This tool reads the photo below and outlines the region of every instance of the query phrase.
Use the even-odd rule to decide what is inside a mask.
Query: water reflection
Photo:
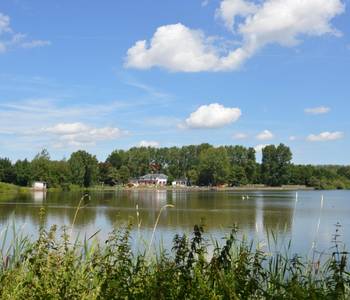
[[[31,192],[33,193],[33,198],[34,202],[39,203],[43,202],[46,198],[47,191],[45,190],[41,191],[35,191]]]
[[[173,204],[174,208],[165,210],[160,217],[159,227],[188,228],[203,220],[207,228],[227,228],[235,224],[244,229],[262,231],[266,228],[274,229],[283,228],[290,232],[293,213],[293,197],[288,194],[278,195],[272,194],[250,193],[249,199],[242,199],[241,193],[207,192],[195,192],[152,190],[147,191],[131,190],[132,191],[100,192],[91,193],[91,198],[85,197],[79,210],[75,224],[80,227],[96,222],[96,218],[106,218],[111,225],[116,221],[127,222],[129,218],[136,216],[136,205],[138,205],[143,226],[152,227],[162,207],[167,204]],[[46,212],[46,219],[55,219],[61,224],[70,224],[73,220],[82,193],[48,193],[39,191],[28,195],[13,196],[1,201],[0,221],[5,221],[11,214],[15,213],[18,220],[28,220],[37,225],[39,208],[43,207]]]
[[[171,236],[176,232],[190,232],[194,224],[204,222],[207,232],[216,234],[229,229],[236,223],[243,232],[261,238],[265,236],[267,230],[276,232],[292,238],[300,245],[304,244],[309,245],[315,234],[313,229],[319,220],[319,192],[300,192],[298,203],[295,199],[295,192],[227,192],[205,191],[192,192],[182,191],[148,190],[144,191],[137,190],[123,191],[91,192],[89,197],[85,197],[77,215],[75,222],[75,229],[92,233],[99,229],[109,233],[115,223],[126,223],[132,218],[136,224],[136,205],[138,208],[142,231],[151,232],[162,207],[171,203],[175,208],[169,208],[163,211],[160,217],[158,228],[158,233]],[[13,215],[17,224],[27,224],[30,231],[35,230],[39,223],[39,211],[42,206],[46,211],[44,223],[48,226],[53,224],[62,225],[72,225],[78,204],[83,194],[79,192],[34,192],[15,195],[0,195],[0,224],[4,226]],[[339,221],[345,226],[349,225],[350,204],[347,200],[350,192],[330,192],[326,195],[319,237],[320,243],[326,243],[330,238],[333,224]],[[305,228],[309,228],[313,232],[307,235],[307,244],[305,240]]]

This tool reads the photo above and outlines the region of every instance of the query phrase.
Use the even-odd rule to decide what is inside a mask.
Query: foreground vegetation
[[[160,249],[156,255],[148,251],[135,253],[130,247],[130,237],[131,225],[113,231],[103,246],[86,238],[82,245],[78,242],[70,243],[69,229],[63,229],[61,237],[57,237],[57,230],[55,226],[48,232],[41,227],[38,238],[34,243],[24,237],[14,236],[10,248],[2,247],[2,263],[0,267],[0,299],[7,299],[350,299],[350,278],[346,252],[342,252],[335,236],[335,246],[331,251],[328,259],[322,262],[318,260],[306,261],[298,256],[289,257],[287,252],[283,254],[258,246],[254,248],[252,243],[239,239],[235,227],[221,245],[214,243],[214,250],[209,254],[208,242],[203,238],[203,228],[195,225],[192,237],[174,235],[172,253]]]
[[[73,152],[68,160],[51,160],[48,152],[44,150],[32,160],[19,160],[13,164],[8,158],[0,159],[0,182],[3,182],[20,186],[30,186],[33,181],[45,181],[50,188],[74,189],[81,187],[89,187],[97,185],[113,186],[117,184],[126,184],[130,178],[138,177],[151,172],[161,172],[169,176],[169,184],[173,179],[186,177],[192,185],[207,186],[225,185],[230,186],[242,186],[248,184],[263,184],[269,186],[294,185],[303,185],[320,189],[343,189],[350,188],[350,166],[326,166],[296,165],[292,164],[292,154],[289,148],[282,144],[277,146],[271,145],[264,148],[262,152],[262,162],[257,164],[255,149],[238,146],[228,146],[214,147],[208,144],[166,148],[136,147],[126,150],[114,150],[104,162],[99,162],[96,157],[84,151]]]

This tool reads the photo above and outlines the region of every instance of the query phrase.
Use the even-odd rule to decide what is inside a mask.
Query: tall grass
[[[0,269],[0,299],[7,299],[350,299],[350,278],[348,264],[348,254],[339,242],[340,230],[338,225],[333,239],[334,245],[328,258],[316,264],[297,255],[290,257],[288,252],[273,252],[271,244],[268,248],[245,239],[240,239],[238,230],[235,226],[222,243],[215,242],[211,244],[205,239],[203,226],[195,225],[192,236],[182,235],[174,235],[172,251],[161,250],[153,257],[148,256],[147,251],[135,253],[131,249],[130,233],[133,228],[131,224],[120,226],[112,231],[104,244],[86,239],[81,242],[70,242],[70,228],[63,228],[59,231],[55,225],[49,231],[40,226],[38,240],[32,241],[17,232],[12,223],[13,228],[7,227],[1,234],[2,242],[1,247],[2,263]],[[271,233],[269,244],[278,243],[278,238]],[[8,235],[11,230],[14,234],[11,239]],[[213,245],[215,250],[208,253]]]

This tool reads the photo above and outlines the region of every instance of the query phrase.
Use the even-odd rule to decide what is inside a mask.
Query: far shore
[[[106,186],[97,185],[99,186],[95,186],[86,188],[82,187],[76,187],[72,189],[68,189],[67,191],[135,191],[187,191],[191,192],[200,191],[306,191],[315,190],[315,187],[309,187],[301,185],[284,185],[279,187],[275,187],[262,185],[248,185],[232,187],[226,186],[168,186],[145,185],[133,186],[131,187],[126,185]],[[5,184],[0,184],[0,193],[27,192],[35,192],[46,191],[53,192],[58,191],[62,191],[65,189],[59,188],[50,188],[43,190],[39,190],[29,187],[21,187],[13,185]]]
[[[102,190],[109,191],[107,190],[113,191],[112,190],[141,191],[163,190],[170,191],[258,191],[262,190],[267,191],[292,191],[313,190],[316,188],[304,186],[298,185],[286,185],[278,187],[267,186],[261,185],[250,185],[234,187],[222,186],[147,186],[141,185],[143,186],[132,186],[134,187],[122,186],[107,187],[105,186],[97,186],[86,189],[89,190]]]

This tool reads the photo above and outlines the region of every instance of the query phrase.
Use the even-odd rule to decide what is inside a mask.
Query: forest
[[[105,161],[98,161],[96,156],[82,150],[72,153],[68,159],[56,160],[51,159],[48,151],[44,149],[31,160],[26,159],[13,162],[7,158],[0,158],[0,182],[26,187],[31,185],[34,181],[46,181],[49,188],[71,189],[77,187],[107,186],[124,185],[132,178],[138,177],[148,173],[156,172],[163,173],[169,176],[168,182],[178,178],[187,178],[191,185],[206,186],[240,186],[256,184],[263,184],[267,186],[296,185],[303,185],[320,189],[350,189],[350,166],[326,165],[298,165],[292,163],[292,153],[289,147],[283,144],[266,146],[262,151],[262,158],[261,163],[257,162],[255,149],[241,146],[221,146],[217,147],[204,143],[205,144],[166,148],[134,147],[127,150],[114,150]]]

